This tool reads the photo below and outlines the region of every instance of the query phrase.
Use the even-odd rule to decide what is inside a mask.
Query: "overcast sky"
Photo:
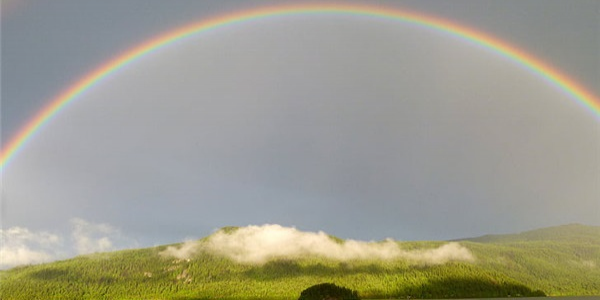
[[[269,18],[226,27],[192,37],[148,55],[102,81],[65,109],[31,139],[2,173],[2,229],[4,256],[0,267],[65,257],[79,253],[171,243],[210,234],[214,229],[228,225],[279,224],[309,231],[321,230],[347,239],[378,240],[389,237],[399,240],[449,239],[524,230],[569,223],[600,225],[600,120],[554,86],[514,62],[448,34],[396,21],[337,14]],[[48,1],[2,0],[1,37],[1,138],[4,146],[36,113],[83,76],[127,49],[181,26],[226,13],[273,5],[282,1]],[[435,15],[491,34],[551,64],[598,96],[600,90],[600,1],[527,1],[372,1],[368,2]]]

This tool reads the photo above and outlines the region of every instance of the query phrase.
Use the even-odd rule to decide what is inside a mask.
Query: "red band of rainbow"
[[[53,100],[22,128],[19,132],[2,150],[0,154],[0,172],[4,169],[13,157],[38,130],[64,107],[75,100],[81,94],[103,78],[151,52],[174,42],[205,31],[228,25],[243,23],[253,20],[276,16],[307,14],[341,14],[382,18],[420,25],[456,36],[488,49],[521,65],[548,81],[567,94],[578,103],[592,112],[600,120],[600,100],[573,80],[550,65],[511,45],[486,34],[451,22],[440,18],[423,15],[418,13],[390,8],[349,4],[333,4],[329,5],[313,4],[261,8],[230,14],[198,22],[167,33],[140,45],[116,57],[79,80]]]

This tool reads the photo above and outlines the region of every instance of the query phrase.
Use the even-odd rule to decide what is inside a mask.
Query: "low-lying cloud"
[[[186,259],[191,257],[197,253],[200,249],[200,242],[196,241],[186,241],[178,247],[171,246],[167,247],[168,248],[161,252],[160,253],[161,256],[170,257],[174,257],[178,259]]]
[[[175,257],[182,259],[188,258],[201,251],[207,251],[211,253],[225,256],[239,263],[262,264],[270,260],[285,258],[297,258],[311,256],[316,256],[343,261],[362,259],[379,259],[383,260],[400,259],[407,259],[430,264],[441,264],[451,261],[471,261],[475,259],[469,250],[457,243],[449,243],[433,249],[423,250],[403,250],[393,239],[380,242],[368,242],[352,240],[341,242],[336,241],[324,232],[303,232],[293,228],[276,225],[264,225],[260,226],[247,226],[228,233],[220,230],[204,241],[194,242],[187,242],[179,247],[169,247],[160,254]]]

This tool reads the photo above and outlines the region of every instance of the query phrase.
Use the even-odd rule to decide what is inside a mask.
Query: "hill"
[[[72,259],[39,265],[17,267],[0,273],[0,299],[297,299],[301,291],[315,284],[329,282],[355,290],[364,298],[447,298],[558,295],[600,295],[600,227],[577,225],[567,225],[530,231],[512,235],[492,235],[462,240],[451,243],[437,241],[423,242],[404,242],[386,241],[367,243],[340,239],[321,233],[303,233],[292,229],[257,227],[227,228],[196,242],[81,256]]]
[[[551,241],[577,243],[591,243],[598,242],[600,238],[600,231],[598,226],[589,226],[578,224],[569,224],[560,226],[544,228],[535,230],[527,231],[521,233],[515,234],[487,235],[474,238],[462,239],[462,241],[469,241],[487,243],[504,243],[530,241]]]

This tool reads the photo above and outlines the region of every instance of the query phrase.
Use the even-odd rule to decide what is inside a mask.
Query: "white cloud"
[[[408,251],[402,249],[394,240],[388,240],[381,242],[367,242],[352,240],[347,240],[343,243],[336,242],[323,232],[302,232],[294,228],[277,225],[246,226],[230,233],[220,231],[214,234],[206,242],[188,242],[179,247],[169,247],[161,254],[174,256],[178,258],[187,258],[202,249],[216,254],[223,255],[241,263],[262,264],[272,259],[283,258],[296,258],[306,256],[317,256],[344,261],[356,259],[408,259],[423,263],[440,264],[455,260],[470,261],[475,259],[469,250],[457,243],[449,243],[433,249]]]
[[[8,229],[0,229],[0,237],[1,241],[0,254],[0,268],[7,268],[19,265],[29,264],[33,264],[51,261],[59,258],[62,254],[60,250],[64,240],[58,235],[46,232],[33,232],[26,228],[20,227],[12,227]]]
[[[110,251],[138,244],[124,237],[119,230],[108,224],[101,223],[99,224],[89,222],[79,218],[74,218],[70,220],[71,228],[71,243],[65,244],[65,239],[63,235],[41,231],[35,232],[23,227],[13,227],[6,229],[0,229],[1,238],[0,251],[0,269],[5,269],[20,265],[35,264],[53,261],[59,259],[69,258],[70,256],[100,252]]]

